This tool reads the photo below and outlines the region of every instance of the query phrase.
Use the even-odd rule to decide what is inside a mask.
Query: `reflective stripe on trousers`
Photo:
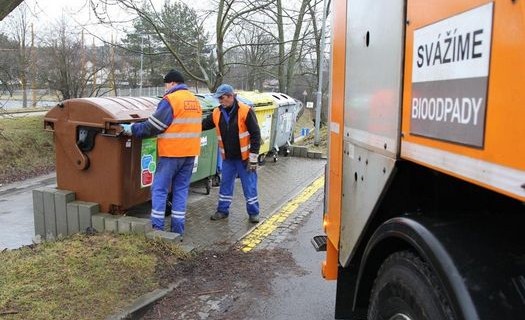
[[[248,171],[246,167],[246,161],[238,160],[232,160],[224,159],[222,162],[222,173],[219,193],[219,197],[217,211],[225,214],[229,214],[229,210],[233,197],[235,179],[238,175],[241,181],[241,182],[246,203],[246,210],[249,215],[254,215],[259,214],[259,204],[257,190],[257,173],[255,172]]]
[[[152,204],[151,219],[153,229],[164,230],[164,223],[167,198],[169,191],[172,190],[171,232],[175,232],[180,234],[184,234],[184,229],[185,215],[190,182],[194,163],[195,157],[160,157],[157,166],[151,190],[152,194]]]

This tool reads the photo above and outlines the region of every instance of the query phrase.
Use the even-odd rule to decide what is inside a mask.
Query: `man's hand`
[[[132,134],[132,129],[131,131],[132,124],[121,124],[122,130],[122,134],[124,135],[131,136]]]
[[[258,165],[258,154],[252,153],[250,153],[249,156],[248,171],[255,172],[257,171]]]

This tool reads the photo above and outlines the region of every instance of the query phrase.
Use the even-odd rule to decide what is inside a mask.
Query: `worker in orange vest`
[[[216,90],[214,97],[219,99],[220,105],[202,121],[202,130],[216,129],[220,154],[223,160],[222,165],[222,175],[220,183],[217,211],[211,216],[211,220],[220,220],[228,217],[233,196],[235,177],[240,178],[246,203],[246,209],[251,223],[259,223],[259,205],[257,187],[257,175],[258,155],[260,147],[261,135],[255,112],[247,105],[237,100],[233,87],[227,84],[222,84]]]
[[[151,189],[152,195],[152,201],[151,220],[153,229],[164,230],[164,224],[166,205],[168,193],[172,190],[171,231],[183,235],[184,233],[185,217],[190,181],[194,165],[195,157],[200,154],[200,146],[202,111],[199,101],[184,83],[184,79],[181,73],[175,70],[171,70],[165,75],[164,80],[166,92],[155,111],[146,121],[123,125],[124,133],[138,137],[146,137],[157,136],[157,145],[158,161]]]

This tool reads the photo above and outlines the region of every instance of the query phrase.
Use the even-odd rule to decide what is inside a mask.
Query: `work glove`
[[[122,130],[121,134],[122,133],[124,135],[131,136],[132,134],[132,129],[131,131],[132,124],[121,124]]]
[[[258,165],[258,154],[252,153],[250,153],[249,156],[248,171],[255,172],[256,172]]]

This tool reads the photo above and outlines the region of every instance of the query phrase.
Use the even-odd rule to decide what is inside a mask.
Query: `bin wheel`
[[[284,156],[286,157],[290,155],[290,149],[289,148],[285,148],[283,152]]]
[[[278,158],[275,154],[273,157],[273,162],[277,162]]]
[[[208,177],[206,183],[206,195],[209,195],[212,187],[212,177]]]
[[[212,179],[213,180],[212,182],[212,186],[219,186],[220,184],[221,179],[220,174],[215,174]]]
[[[266,155],[264,154],[260,154],[258,157],[258,162],[261,166],[265,161]]]

